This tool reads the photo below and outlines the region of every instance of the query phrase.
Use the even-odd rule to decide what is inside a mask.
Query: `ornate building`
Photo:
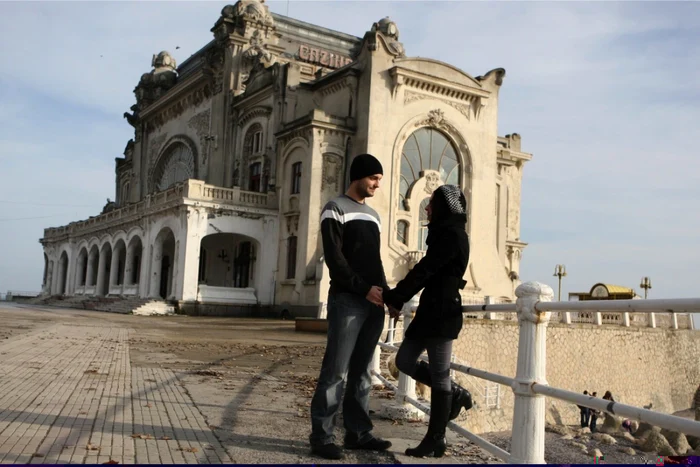
[[[323,204],[346,189],[351,156],[368,151],[378,157],[386,170],[380,191],[369,202],[383,218],[382,253],[389,283],[400,280],[425,251],[424,207],[434,189],[442,183],[458,183],[468,196],[472,259],[466,275],[465,303],[489,296],[512,299],[524,244],[520,239],[520,195],[523,166],[532,156],[521,151],[520,135],[497,136],[498,94],[506,71],[498,68],[475,78],[451,65],[430,59],[407,57],[396,24],[385,17],[360,38],[273,14],[261,0],[243,0],[225,7],[211,30],[215,38],[178,67],[167,51],[153,57],[151,71],[142,75],[135,89],[136,102],[124,116],[135,132],[116,164],[116,199],[98,216],[46,230],[41,241],[45,255],[43,294],[158,297],[176,302],[183,313],[251,312],[243,308],[287,310],[294,315],[316,316],[327,295],[329,278],[323,261],[319,217]]]

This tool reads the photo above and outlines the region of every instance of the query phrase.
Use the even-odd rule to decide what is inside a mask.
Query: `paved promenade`
[[[430,463],[496,463],[500,462],[458,436],[450,433],[449,457],[438,459],[411,459],[402,454],[406,447],[415,446],[425,433],[426,425],[381,419],[378,415],[382,405],[393,398],[388,390],[374,390],[370,403],[376,435],[391,439],[395,446],[388,452],[348,451],[342,461],[327,461],[311,455],[308,443],[310,402],[323,353],[325,335],[295,332],[293,322],[286,321],[175,316],[167,317],[142,317],[92,311],[23,306],[0,302],[0,464],[117,463],[121,464],[224,463],[332,463],[363,464]],[[342,439],[342,413],[335,433]]]
[[[102,463],[112,460],[122,463],[228,463],[233,462],[172,371],[155,368],[131,368],[128,341],[130,331],[124,328],[81,325],[55,325],[47,329],[9,339],[0,345],[0,463]]]

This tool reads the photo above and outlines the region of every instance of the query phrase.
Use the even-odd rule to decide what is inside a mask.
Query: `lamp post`
[[[644,298],[647,299],[648,293],[648,289],[651,289],[652,287],[651,281],[649,277],[646,276],[642,278],[640,285],[640,287],[644,289],[645,290],[645,294]]]
[[[558,277],[559,284],[558,295],[558,301],[561,301],[561,285],[562,277],[565,277],[567,274],[565,265],[561,264],[557,264],[555,267],[555,271],[553,275],[553,276]]]

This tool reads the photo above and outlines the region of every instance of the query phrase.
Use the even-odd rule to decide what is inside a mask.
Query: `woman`
[[[394,313],[423,288],[415,318],[406,331],[404,339],[397,354],[396,363],[399,369],[416,380],[431,387],[431,411],[427,433],[421,443],[415,448],[406,450],[406,455],[418,457],[429,456],[442,457],[446,449],[445,433],[448,421],[457,417],[462,407],[468,410],[471,406],[471,394],[450,380],[450,365],[452,350],[452,341],[457,338],[462,326],[461,298],[459,291],[467,284],[463,279],[469,259],[469,243],[466,231],[466,199],[459,187],[452,185],[443,185],[434,192],[426,211],[429,222],[426,255],[394,289],[383,292],[384,301]],[[423,350],[427,350],[430,363],[418,360]]]

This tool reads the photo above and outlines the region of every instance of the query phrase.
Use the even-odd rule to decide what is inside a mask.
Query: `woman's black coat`
[[[394,289],[385,291],[383,295],[385,303],[399,309],[418,292],[424,288],[415,317],[405,334],[407,338],[415,339],[437,337],[456,339],[462,327],[461,298],[459,292],[466,283],[463,279],[469,260],[469,240],[465,228],[466,216],[462,214],[450,214],[446,218],[429,224],[429,234],[427,240],[428,250],[421,260]]]

